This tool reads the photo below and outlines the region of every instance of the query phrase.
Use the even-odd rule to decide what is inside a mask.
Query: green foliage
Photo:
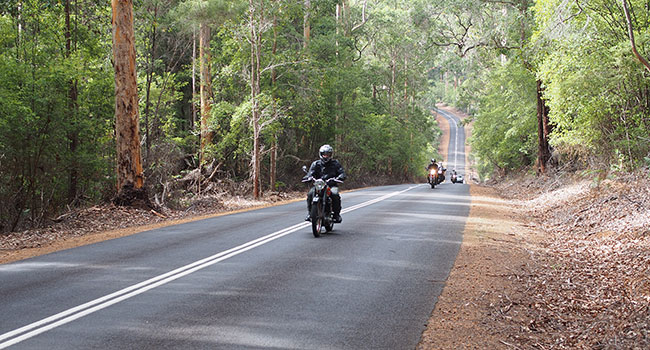
[[[650,149],[643,139],[650,131],[650,102],[646,97],[650,88],[648,74],[632,52],[623,15],[614,14],[608,11],[609,2],[601,1],[584,11],[571,6],[565,7],[564,11],[576,14],[559,30],[552,28],[558,20],[554,15],[564,4],[548,1],[539,3],[536,8],[539,30],[535,37],[538,42],[551,43],[540,60],[540,76],[546,84],[545,97],[549,103],[551,120],[557,126],[552,136],[552,144],[566,152],[579,152],[585,157],[597,157],[605,161],[633,165],[642,163],[644,157],[650,153]],[[633,18],[633,25],[636,30],[636,42],[640,50],[645,49],[650,41],[648,26],[649,16],[646,10]],[[635,1],[630,1],[631,8],[642,8],[646,5]]]
[[[300,166],[315,159],[319,145],[331,143],[350,176],[347,184],[414,180],[431,154],[439,135],[429,112],[439,98],[430,97],[427,71],[434,66],[437,51],[430,39],[432,21],[414,8],[432,8],[424,1],[402,1],[350,2],[337,21],[335,1],[312,0],[309,19],[311,34],[308,44],[303,36],[305,2],[256,0],[252,4],[258,9],[253,20],[261,36],[259,102],[264,179],[271,168],[270,148],[277,146],[277,172],[274,184],[263,184],[266,189],[299,187]],[[107,2],[72,2],[70,48],[66,49],[66,23],[63,3],[28,0],[21,8],[7,3],[0,8],[0,154],[0,232],[39,224],[68,206],[108,199],[114,195],[114,74],[112,66],[111,8]],[[217,177],[249,179],[253,136],[250,79],[251,50],[248,2],[215,0],[144,0],[135,2],[136,53],[142,140],[146,185],[156,196],[171,188],[175,179],[197,166],[199,124],[194,111],[199,99],[192,91],[198,91],[198,63],[192,55],[199,24],[211,26],[210,67],[212,77],[210,129],[214,138],[205,155],[221,167]]]
[[[474,118],[474,129],[471,140],[472,148],[476,155],[480,173],[489,174],[496,170],[501,172],[516,169],[532,164],[536,156],[536,107],[535,103],[536,85],[535,77],[526,69],[520,65],[512,62],[487,73],[482,80],[484,87],[481,91],[481,97],[478,111]]]
[[[63,5],[56,3],[45,6],[36,1],[25,1],[21,10],[21,31],[17,30],[18,20],[8,14],[0,15],[0,31],[2,35],[0,57],[0,134],[0,204],[0,231],[22,228],[39,223],[53,215],[67,203],[98,199],[106,194],[105,188],[110,185],[112,162],[106,162],[114,153],[112,145],[112,74],[107,64],[105,53],[101,51],[101,42],[110,36],[97,35],[96,30],[101,24],[81,21],[103,12],[93,6],[78,11],[80,26],[74,28],[74,45],[69,52],[65,49]]]
[[[650,74],[633,53],[626,20],[619,1],[597,0],[588,3],[554,0],[540,0],[533,2],[489,2],[476,7],[472,0],[450,2],[416,1],[416,24],[430,27],[432,44],[442,49],[429,76],[433,86],[430,91],[433,100],[449,103],[474,115],[474,151],[484,175],[496,170],[503,171],[531,164],[535,157],[535,140],[538,130],[533,124],[536,100],[534,80],[541,82],[544,100],[550,116],[550,142],[557,162],[572,162],[572,166],[593,166],[626,169],[642,165],[650,152],[647,136],[650,132]],[[645,1],[628,1],[636,46],[642,57],[648,58],[650,43],[650,14]],[[524,75],[528,75],[526,84],[519,81]],[[515,90],[518,85],[522,89],[519,93]],[[515,120],[528,121],[517,124]]]

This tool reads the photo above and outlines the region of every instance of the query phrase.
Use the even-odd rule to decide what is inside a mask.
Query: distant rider
[[[337,179],[343,181],[346,177],[343,167],[337,159],[332,159],[333,149],[330,145],[326,144],[319,148],[319,159],[313,162],[303,180],[306,180],[312,177],[316,179],[321,178],[327,181],[328,185],[332,188],[331,194],[333,217],[334,222],[339,223],[343,220],[340,215],[341,207],[341,199],[338,190],[338,183],[332,180]],[[308,213],[306,221],[309,221],[311,212],[312,200],[315,194],[315,189],[313,186],[309,192],[307,197]]]

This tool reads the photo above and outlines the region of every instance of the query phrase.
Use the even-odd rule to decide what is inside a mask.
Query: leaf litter
[[[512,179],[495,185],[503,196],[514,201],[523,216],[531,221],[528,226],[542,232],[544,239],[537,243],[537,249],[532,255],[534,263],[526,265],[529,270],[516,287],[519,300],[502,299],[499,308],[508,308],[509,317],[502,317],[503,312],[493,312],[493,316],[502,334],[509,338],[502,343],[518,348],[546,349],[650,349],[650,182],[647,169],[633,174],[621,174],[597,183],[566,174],[549,177]]]

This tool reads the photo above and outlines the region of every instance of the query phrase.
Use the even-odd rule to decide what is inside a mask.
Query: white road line
[[[308,223],[299,223],[227,250],[197,261],[174,270],[110,294],[64,311],[17,329],[0,335],[0,349],[6,348],[45,332],[115,304],[182,277],[240,254],[312,225]],[[343,210],[342,214],[365,207],[403,193],[420,185],[416,185],[401,191],[397,191],[359,204]]]

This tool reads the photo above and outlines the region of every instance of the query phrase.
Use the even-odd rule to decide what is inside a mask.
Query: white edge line
[[[242,245],[244,248],[238,250],[203,263],[176,274],[134,290],[115,298],[102,302],[94,301],[96,305],[76,313],[67,313],[70,315],[57,321],[36,329],[3,343],[0,343],[0,349],[16,344],[52,329],[70,322],[140,294],[157,287],[168,283],[202,269],[247,251],[294,232],[308,226],[305,222],[274,233],[265,239],[254,244]],[[48,318],[51,319],[60,314]],[[132,287],[130,287],[119,292],[121,292]]]
[[[0,341],[7,339],[35,328],[47,324],[56,320],[78,312],[130,292],[141,288],[174,275],[181,273],[198,265],[204,264],[209,261],[242,249],[248,246],[252,245],[288,230],[296,229],[300,229],[308,225],[304,223],[301,223],[259,238],[241,245],[200,260],[147,280],[128,287],[100,298],[91,301],[56,314],[54,315],[7,333],[0,335]],[[0,343],[0,349],[3,348],[4,343]]]

